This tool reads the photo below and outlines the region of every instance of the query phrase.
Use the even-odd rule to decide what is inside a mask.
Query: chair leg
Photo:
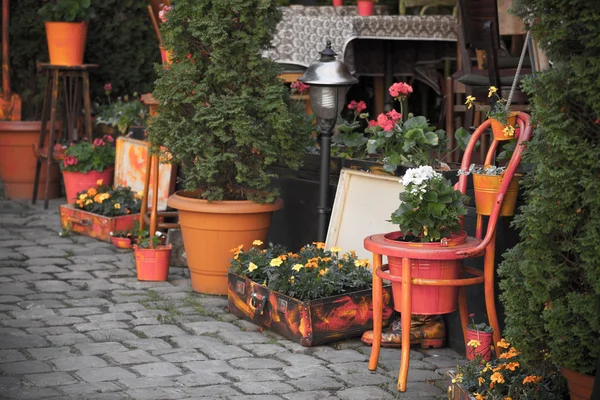
[[[139,220],[139,229],[143,231],[145,223],[144,218],[148,211],[148,201],[150,180],[151,170],[151,164],[152,158],[150,150],[150,144],[149,144],[146,158],[145,167],[144,185],[143,190],[142,201]]]
[[[486,248],[484,259],[484,285],[486,309],[488,316],[489,323],[493,330],[493,335],[494,345],[499,342],[501,338],[501,334],[495,305],[494,270],[495,246],[496,233],[494,232],[490,242]],[[495,345],[496,355],[499,356],[501,350]]]
[[[454,107],[453,100],[454,96],[453,91],[453,81],[451,77],[447,77],[445,81],[445,99],[444,103],[445,113],[445,127],[448,140],[447,145],[447,151],[449,152],[453,150],[455,146],[454,131],[453,119],[454,117]],[[452,152],[448,156],[447,161],[454,162],[457,158]]]
[[[461,326],[463,333],[463,337],[466,346],[466,327],[468,323],[468,308],[467,303],[466,290],[464,286],[460,286],[458,296],[459,313],[461,322]]]
[[[402,341],[400,367],[397,387],[399,391],[404,392],[406,391],[407,379],[410,360],[410,338],[412,313],[412,278],[411,274],[412,262],[410,258],[402,258],[402,309],[401,313],[402,335]]]
[[[46,179],[44,199],[44,209],[48,209],[49,201],[48,197],[49,191],[51,169],[55,134],[56,110],[57,112],[58,96],[59,70],[57,69],[53,72],[52,87],[52,92],[50,116],[50,130],[48,148],[46,162],[47,169],[46,170]]]
[[[47,125],[49,117],[48,115],[50,102],[52,97],[52,81],[53,75],[47,71],[46,74],[46,85],[44,90],[44,94],[40,135],[38,143],[38,149],[43,149],[45,142],[45,137],[47,130]],[[42,163],[42,159],[37,156],[36,164],[36,168],[32,198],[32,204],[35,205],[38,197],[39,181],[41,173]]]
[[[380,353],[382,330],[383,304],[383,297],[382,290],[383,283],[381,278],[376,273],[377,269],[382,266],[382,255],[374,253],[373,256],[373,286],[372,290],[373,312],[373,340],[368,369],[372,371],[376,370]]]
[[[153,193],[152,205],[150,221],[150,236],[153,236],[157,230],[158,223],[157,222],[158,193],[159,181],[159,161],[158,154],[154,153],[151,158],[152,179]]]
[[[92,127],[91,112],[90,91],[89,74],[86,70],[83,73],[83,92],[84,108],[85,116],[84,114],[85,122],[85,135],[90,142],[92,139]]]

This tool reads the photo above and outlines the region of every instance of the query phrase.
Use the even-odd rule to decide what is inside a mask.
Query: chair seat
[[[520,58],[521,57],[499,57],[497,60],[497,65],[498,69],[504,69],[517,68]],[[528,56],[523,59],[522,68],[531,68],[531,60]],[[485,61],[483,68],[487,68],[487,64]]]
[[[457,79],[461,83],[468,86],[472,86],[489,87],[489,77],[472,73],[464,75]],[[500,82],[503,87],[508,87],[512,86],[513,82],[514,76],[500,76]],[[517,84],[520,84],[524,78],[528,77],[530,75],[519,75],[517,79]]]

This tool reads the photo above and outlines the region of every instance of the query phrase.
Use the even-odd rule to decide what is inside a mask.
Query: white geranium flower
[[[432,178],[441,176],[441,174],[435,172],[431,166],[423,166],[416,168],[408,169],[402,179],[402,183],[405,187],[411,184],[420,185],[424,182]]]

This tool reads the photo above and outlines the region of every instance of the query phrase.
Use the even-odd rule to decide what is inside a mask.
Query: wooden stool
[[[36,204],[42,162],[45,161],[47,174],[44,198],[44,209],[48,209],[48,195],[50,178],[51,164],[58,162],[53,155],[53,149],[56,131],[57,115],[58,110],[62,108],[63,114],[66,118],[63,121],[63,130],[66,124],[68,140],[78,140],[79,136],[76,130],[77,119],[81,113],[81,103],[83,99],[85,126],[84,137],[91,142],[92,136],[91,105],[88,69],[99,67],[95,64],[86,64],[75,66],[64,66],[45,63],[38,63],[38,67],[46,76],[40,136],[38,145],[36,169],[32,199],[32,204]],[[44,150],[46,132],[50,129],[48,148]],[[62,77],[62,97],[60,94],[59,84]]]

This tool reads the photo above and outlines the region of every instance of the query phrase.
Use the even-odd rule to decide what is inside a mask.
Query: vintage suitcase
[[[76,233],[89,236],[103,241],[110,242],[110,232],[130,230],[134,228],[135,221],[139,219],[139,213],[116,217],[106,217],[74,208],[72,205],[60,205],[60,215],[61,225],[63,229]]]
[[[372,294],[371,289],[364,290],[317,300],[302,302],[296,299],[279,293],[239,275],[228,273],[228,297],[229,311],[233,314],[279,334],[304,346],[309,347],[360,335],[366,331],[372,329],[373,323]],[[384,305],[383,314],[383,322],[384,326],[388,324],[393,311],[391,287],[387,285],[383,292]]]

